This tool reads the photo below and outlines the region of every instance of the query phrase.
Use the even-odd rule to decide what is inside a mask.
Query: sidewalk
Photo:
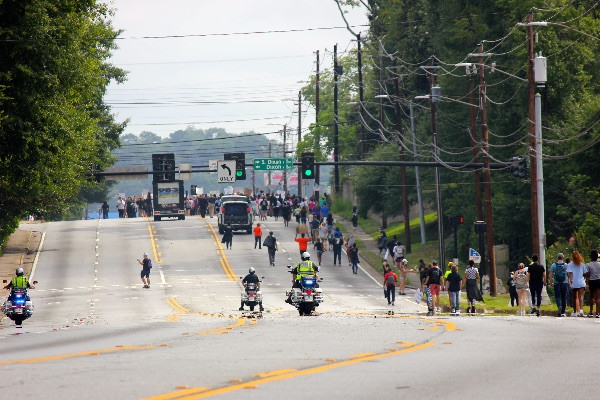
[[[0,258],[0,283],[4,280],[9,280],[14,277],[16,268],[21,267],[24,269],[26,275],[30,274],[33,264],[42,236],[42,232],[19,229],[10,236],[4,248],[3,254]]]

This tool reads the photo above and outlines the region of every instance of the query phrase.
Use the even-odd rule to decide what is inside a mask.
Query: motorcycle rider
[[[24,269],[20,267],[16,269],[16,276],[11,280],[12,281],[5,286],[4,285],[4,289],[11,289],[11,292],[17,289],[34,289],[35,287],[29,283],[28,278],[24,274]],[[27,295],[26,301],[30,301],[29,294]]]
[[[303,252],[301,256],[302,261],[296,265],[292,271],[293,277],[293,283],[292,288],[301,288],[301,281],[302,277],[309,276],[314,276],[315,280],[315,288],[319,287],[318,283],[316,282],[317,278],[318,267],[310,260],[311,255],[307,252]],[[286,303],[291,304],[291,290]]]
[[[255,268],[250,266],[248,275],[245,276],[242,281],[242,284],[246,290],[247,292],[247,284],[249,283],[253,283],[256,285],[257,291],[260,290],[260,281],[258,277],[255,272]],[[242,300],[239,310],[242,311],[244,310],[244,303]],[[264,311],[264,308],[261,301],[259,304],[259,307],[260,311]]]

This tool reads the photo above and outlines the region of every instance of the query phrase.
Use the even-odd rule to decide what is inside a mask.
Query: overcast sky
[[[128,71],[128,80],[123,84],[110,86],[106,97],[119,121],[131,118],[125,133],[138,134],[146,129],[165,137],[171,132],[192,125],[198,128],[221,127],[235,133],[250,131],[269,132],[279,130],[285,122],[297,127],[297,115],[292,116],[299,89],[315,69],[315,50],[321,50],[321,68],[331,66],[331,51],[336,42],[340,52],[355,44],[353,36],[345,29],[282,33],[197,37],[159,38],[140,38],[146,36],[192,35],[344,26],[343,21],[333,0],[111,0],[115,13],[112,23],[116,29],[123,29],[122,40],[117,41],[119,49],[114,51],[112,63]],[[352,25],[367,24],[365,11],[357,9],[346,15]],[[303,119],[308,123],[314,121],[314,111],[310,109]],[[204,102],[219,102],[222,104],[208,104]],[[354,29],[366,31],[365,27]]]

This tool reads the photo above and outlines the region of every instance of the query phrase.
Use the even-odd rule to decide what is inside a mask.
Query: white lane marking
[[[363,268],[362,267],[359,263],[358,265],[358,269],[359,268],[370,278],[380,287],[383,287],[383,284],[382,284],[377,280]]]
[[[42,248],[46,233],[47,232],[43,232],[42,235],[39,246],[38,245],[38,250],[34,259],[31,272],[29,276],[29,280],[33,282],[33,277],[35,272],[40,253]]]
[[[161,283],[166,285],[167,284],[165,278],[163,271],[161,266],[159,266],[159,271],[161,279]]]

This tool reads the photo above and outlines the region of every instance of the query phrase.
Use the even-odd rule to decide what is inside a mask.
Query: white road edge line
[[[31,272],[29,276],[29,280],[33,282],[33,277],[35,272],[39,257],[40,252],[42,248],[45,238],[46,232],[43,232],[42,235],[39,246],[38,247],[33,263]]]
[[[359,262],[358,266],[365,274],[375,282],[378,286],[383,287],[383,284],[382,284],[378,281],[362,267]]]

